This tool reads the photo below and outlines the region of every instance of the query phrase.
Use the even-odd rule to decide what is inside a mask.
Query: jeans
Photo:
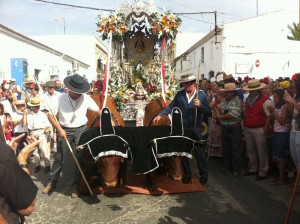
[[[55,156],[51,171],[50,172],[50,176],[48,182],[54,185],[58,182],[58,179],[66,158],[67,154],[70,153],[70,150],[66,141],[66,140],[59,136],[57,148],[57,152]],[[75,155],[80,166],[82,166],[83,151],[75,152],[76,149],[81,135],[86,129],[86,125],[76,128],[62,128],[66,131],[67,138],[70,144],[74,154]],[[73,185],[79,185],[80,177],[80,173],[78,168],[73,158],[71,165],[70,163],[70,165],[73,172]]]
[[[273,159],[275,159],[277,161],[285,161],[286,153],[285,154],[289,141],[289,132],[274,132],[273,135],[272,143],[272,147]]]

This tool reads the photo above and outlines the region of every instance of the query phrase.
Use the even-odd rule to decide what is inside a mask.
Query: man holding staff
[[[47,186],[42,193],[45,194],[52,192],[56,185],[67,154],[70,150],[68,148],[70,143],[72,146],[72,150],[76,149],[81,135],[86,129],[87,118],[86,115],[87,110],[93,110],[99,117],[101,111],[92,98],[85,93],[90,92],[90,85],[82,76],[75,74],[76,75],[69,76],[64,79],[64,85],[68,88],[69,92],[58,97],[58,110],[56,114],[52,112],[48,113],[48,118],[51,123],[56,129],[59,135],[57,151],[55,156]],[[80,173],[78,167],[73,164],[72,171],[74,171],[73,190],[71,194],[72,199],[78,197],[78,187],[80,179]],[[76,153],[78,165],[81,165],[82,155],[82,151]],[[58,122],[55,118],[57,114],[58,118]]]
[[[194,129],[200,139],[202,138],[201,133],[202,115],[209,115],[211,112],[208,102],[206,94],[202,90],[198,90],[196,86],[196,79],[195,75],[191,74],[183,75],[179,81],[183,88],[182,90],[178,91],[174,99],[159,115],[154,118],[153,123],[157,122],[161,117],[163,115],[167,115],[171,113],[174,107],[178,107],[182,112],[183,127],[190,128]],[[208,179],[208,173],[207,162],[204,151],[203,147],[199,144],[195,144],[194,150],[197,163],[199,171],[200,179],[200,184],[206,184]],[[191,171],[189,159],[183,156],[183,167],[185,175],[183,183],[187,184],[191,182]]]

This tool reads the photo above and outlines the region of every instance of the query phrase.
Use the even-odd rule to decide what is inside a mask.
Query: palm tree
[[[288,36],[286,37],[290,40],[295,40],[300,41],[300,24],[296,24],[294,21],[293,26],[293,27],[290,25],[288,25],[288,28],[291,32],[292,36]]]

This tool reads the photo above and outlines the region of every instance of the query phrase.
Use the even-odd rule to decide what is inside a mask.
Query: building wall
[[[90,65],[87,72],[82,71],[78,71],[79,75],[84,75],[90,81],[97,79],[97,60],[100,56],[102,63],[106,64],[107,52],[107,48],[99,39],[94,36],[69,35],[68,35],[53,35],[49,36],[38,36],[32,37],[35,39],[56,49],[59,49],[64,52],[75,57],[80,60]]]
[[[208,72],[212,70],[216,75],[216,72],[223,71],[236,77],[243,77],[248,75],[249,77],[262,78],[268,76],[275,79],[279,77],[290,77],[295,73],[300,71],[300,65],[297,61],[300,57],[300,41],[292,41],[287,39],[287,24],[286,13],[280,11],[265,15],[226,24],[220,30],[217,40],[219,43],[215,44],[215,36],[213,31],[209,33],[188,49],[181,55],[177,56],[175,60],[176,64],[176,77],[179,78],[181,74],[190,73],[198,74],[198,65],[201,58],[201,48],[204,48],[204,60],[200,64],[200,72],[205,78],[209,78]]]

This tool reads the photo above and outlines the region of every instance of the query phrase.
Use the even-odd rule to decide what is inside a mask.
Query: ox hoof
[[[191,176],[185,176],[182,181],[184,185],[185,184],[189,184],[192,183],[192,179]]]
[[[149,186],[146,186],[146,188],[149,192],[153,192],[155,189],[153,185]]]

